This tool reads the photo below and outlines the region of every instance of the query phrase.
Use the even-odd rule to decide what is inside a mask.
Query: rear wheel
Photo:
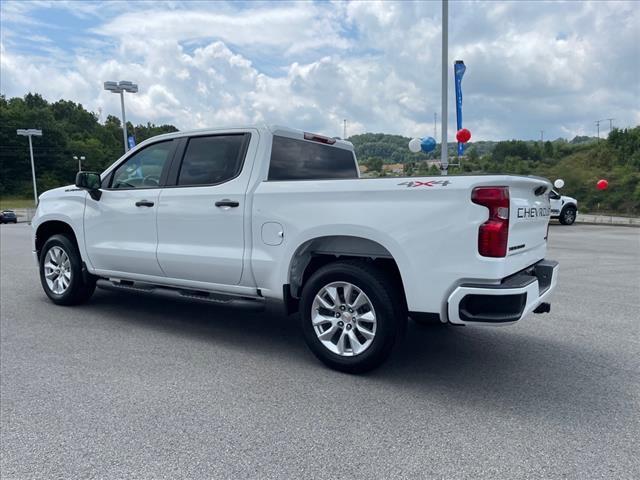
[[[563,208],[560,214],[559,219],[560,223],[564,225],[571,225],[575,222],[576,218],[576,214],[577,212],[575,207],[570,205]]]
[[[324,266],[314,273],[304,286],[301,299],[302,330],[307,344],[316,357],[331,368],[350,373],[361,373],[379,366],[389,355],[406,321],[399,293],[380,270],[364,261],[340,261]]]
[[[40,275],[41,283],[46,294],[55,303],[61,305],[72,305],[82,303],[88,300],[95,291],[96,283],[96,278],[89,274],[83,274],[80,254],[74,242],[65,235],[59,234],[51,237],[46,241],[40,253]]]

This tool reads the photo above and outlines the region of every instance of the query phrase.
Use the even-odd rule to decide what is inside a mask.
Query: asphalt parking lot
[[[274,308],[258,311],[99,290],[88,305],[70,308],[53,306],[42,292],[30,251],[28,225],[1,226],[0,425],[2,478],[497,478],[640,478],[640,228],[578,225],[551,227],[549,258],[561,261],[560,283],[549,314],[533,316],[509,328],[440,328],[409,326],[406,341],[385,366],[365,376],[350,376],[325,369],[306,349],[293,317],[285,318]]]

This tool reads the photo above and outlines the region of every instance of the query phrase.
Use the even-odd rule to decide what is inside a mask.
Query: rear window
[[[358,178],[353,152],[340,148],[329,146],[323,144],[277,136],[274,135],[268,176],[269,180],[298,180]]]

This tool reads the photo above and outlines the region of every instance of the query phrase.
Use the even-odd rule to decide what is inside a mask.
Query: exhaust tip
[[[550,304],[546,302],[544,302],[539,305],[536,308],[533,312],[533,313],[538,314],[545,313],[549,313],[550,311]]]

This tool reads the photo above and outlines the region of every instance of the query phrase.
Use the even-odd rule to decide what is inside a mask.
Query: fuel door
[[[284,231],[283,227],[280,223],[276,222],[267,222],[262,225],[261,235],[263,242],[267,245],[276,246],[282,244],[284,236]]]

